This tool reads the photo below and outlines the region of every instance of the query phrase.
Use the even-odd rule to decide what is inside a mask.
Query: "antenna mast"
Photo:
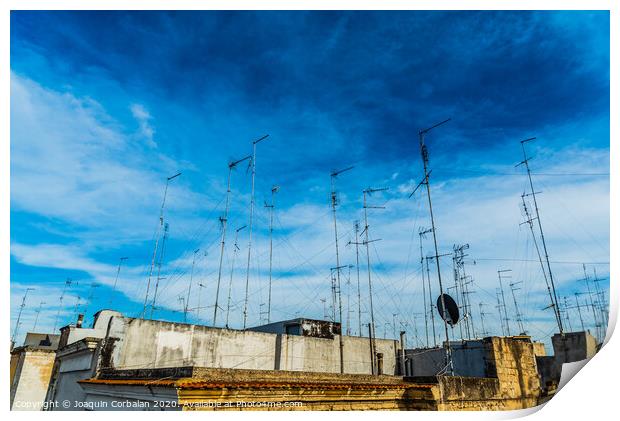
[[[369,228],[367,211],[369,208],[378,209],[384,209],[384,206],[369,206],[367,203],[367,196],[375,192],[385,191],[389,188],[380,188],[376,189],[368,188],[363,191],[363,203],[365,227],[363,231],[365,235],[365,240],[363,243],[366,247],[369,294],[370,311],[371,319],[371,323],[369,328],[371,344],[372,362],[372,374],[374,375],[378,374],[377,368],[376,341],[376,337],[373,301],[372,288],[371,271],[369,245],[371,242],[379,241],[381,239],[369,240]]]
[[[217,284],[213,319],[213,326],[217,325],[216,324],[218,307],[219,293],[222,271],[224,251],[225,251],[225,243],[230,199],[231,189],[231,177],[233,169],[240,163],[251,158],[251,156],[249,155],[241,159],[235,161],[231,161],[228,165],[229,170],[228,172],[227,187],[224,216],[219,218],[222,225],[222,229],[221,248],[219,264]]]
[[[450,376],[454,374],[451,351],[450,339],[447,321],[448,317],[446,313],[447,309],[444,299],[444,292],[440,269],[439,255],[436,235],[436,231],[432,205],[429,177],[430,173],[428,169],[429,159],[428,151],[424,141],[425,135],[433,129],[450,121],[450,119],[445,120],[419,132],[419,145],[423,163],[424,173],[424,179],[418,186],[422,184],[426,185],[427,194],[433,239],[438,280],[442,305],[444,312],[443,317],[446,342],[446,369]]]
[[[180,172],[170,177],[167,177],[166,182],[164,194],[160,211],[159,224],[157,231],[156,236],[151,262],[148,279],[144,302],[142,316],[143,320],[146,316],[146,311],[149,294],[150,287],[152,275],[155,264],[161,231],[164,227],[164,211],[168,188],[170,181],[181,175],[181,172]],[[151,313],[152,316],[152,310]]]
[[[538,243],[533,227],[533,220],[535,219],[530,216],[529,210],[525,201],[525,197],[529,195],[524,193],[521,197],[524,211],[526,216],[526,221],[521,223],[520,225],[527,223],[530,229],[532,236],[533,241],[537,254],[541,267],[541,269],[546,285],[549,295],[551,303],[549,307],[554,308],[554,315],[558,324],[558,328],[561,324],[561,321],[559,317],[559,311],[555,311],[556,306],[552,289],[547,276],[541,253],[539,248]]]
[[[237,241],[239,232],[245,228],[246,228],[246,224],[236,230],[235,235],[233,254],[231,265],[231,270],[228,291],[227,304],[226,319],[226,323],[225,327],[229,329],[229,314],[231,306],[231,297],[233,277],[234,268],[235,260],[237,253],[240,249]]]
[[[110,308],[112,306],[113,294],[115,293],[118,280],[121,268],[122,262],[128,259],[128,257],[121,257],[119,260],[119,264],[117,270],[115,279],[113,287],[111,296],[110,297],[109,304]]]
[[[255,166],[256,158],[256,145],[261,141],[267,138],[270,135],[264,135],[264,136],[252,142],[253,150],[251,161],[252,172],[251,187],[251,197],[249,221],[249,229],[248,250],[246,274],[245,296],[243,316],[243,329],[246,329],[247,318],[248,296],[249,280],[250,272],[251,252],[252,238],[253,218],[254,204],[255,182],[256,164]]]
[[[337,176],[342,173],[350,170],[355,167],[351,166],[344,169],[334,171],[330,174],[331,188],[331,202],[333,214],[335,239],[336,257],[336,283],[338,291],[339,317],[339,321],[341,325],[340,340],[339,339],[340,357],[340,372],[344,374],[343,346],[342,333],[342,300],[340,294],[340,271],[341,267],[339,257],[337,222],[336,209],[338,203],[337,193],[335,183]],[[335,312],[335,307],[336,303],[334,300],[334,314]]]
[[[13,333],[11,340],[11,341],[14,345],[17,334],[20,323],[21,316],[23,309],[24,309],[28,292],[34,290],[34,288],[26,288],[18,314],[18,315]]]
[[[41,301],[39,306],[37,310],[36,309],[36,314],[35,321],[33,327],[33,332],[36,332],[36,329],[38,321],[39,316],[42,309],[42,305],[47,303],[43,301]]]
[[[524,160],[516,166],[523,164],[525,165],[527,173],[536,215],[536,218],[539,229],[549,276],[552,292],[552,303],[555,311],[559,329],[559,333],[563,336],[563,328],[561,318],[559,312],[558,300],[548,254],[540,217],[539,210],[533,185],[530,168],[529,167],[529,159],[527,156],[525,149],[525,143],[535,140],[537,138],[533,137],[520,141],[523,153]]]
[[[53,332],[55,332],[57,326],[60,313],[63,308],[63,303],[64,297],[67,287],[71,285],[72,281],[69,277],[65,282],[63,289],[63,290],[59,299],[59,307],[55,318],[54,327],[52,331]]]
[[[505,298],[502,279],[507,279],[512,277],[509,275],[504,275],[504,273],[512,272],[512,269],[507,269],[503,270],[497,270],[499,282],[501,295],[500,313],[502,308],[504,313],[503,316],[506,327],[506,332],[508,336],[511,336],[510,329],[509,320],[507,312],[507,308]]]
[[[164,234],[163,238],[162,245],[157,266],[158,266],[156,281],[152,303],[151,307],[150,318],[152,321],[153,317],[154,311],[156,307],[156,303],[157,295],[158,291],[159,281],[166,278],[160,276],[162,263],[164,257],[166,241],[168,237],[169,225],[168,223],[164,223]]]
[[[431,229],[420,228],[418,234],[419,234],[420,250],[420,258],[422,281],[423,290],[424,312],[425,325],[426,341],[426,347],[429,348],[429,332],[428,319],[429,309],[427,306],[426,288],[425,283],[426,282],[425,275],[423,248],[423,243],[422,241],[426,234],[431,232]],[[431,308],[431,317],[434,317]],[[429,293],[429,299],[433,296]],[[430,289],[430,283],[429,286]]]
[[[265,208],[266,207],[270,209],[270,215],[269,238],[270,243],[269,260],[269,287],[268,294],[267,317],[267,323],[270,323],[271,306],[272,286],[272,269],[273,247],[273,216],[275,205],[275,195],[279,190],[279,186],[273,186],[271,190],[271,204],[269,205],[265,204]]]
[[[362,337],[362,332],[361,309],[361,297],[360,278],[359,255],[359,221],[355,221],[355,236],[356,258],[357,284],[358,308],[358,331],[359,337]]]
[[[187,299],[185,300],[184,313],[184,322],[187,323],[187,314],[189,310],[188,308],[189,306],[189,302],[191,294],[191,289],[193,281],[193,276],[196,258],[197,254],[200,250],[201,249],[196,249],[195,251],[194,249],[192,264],[190,276],[190,280],[188,290]]]
[[[522,281],[517,281],[519,282],[509,283],[515,308],[516,315],[516,319],[521,335],[527,335],[526,331],[523,324],[523,318],[519,308],[515,293],[517,291],[522,288],[516,286],[522,283]]]

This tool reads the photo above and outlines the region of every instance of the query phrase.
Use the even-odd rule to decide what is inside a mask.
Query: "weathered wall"
[[[81,387],[79,386],[78,381],[93,377],[96,373],[97,366],[96,362],[99,354],[99,347],[100,339],[85,339],[69,345],[58,351],[54,366],[52,377],[47,393],[47,400],[61,402],[67,400],[72,404],[66,408],[62,406],[49,408],[52,410],[72,410],[79,409],[74,406],[74,402],[84,402],[85,395]]]
[[[114,317],[110,326],[106,349],[102,351],[103,367],[116,369],[191,366],[269,370],[273,369],[327,372],[340,372],[339,336],[329,339],[292,335],[281,335],[251,331],[242,331],[194,325],[118,317]],[[371,365],[368,338],[344,337],[343,342],[345,373],[370,373]],[[396,374],[396,354],[397,342],[390,340],[376,340],[377,352],[383,353],[383,369],[386,374]]]
[[[579,361],[593,357],[596,353],[596,340],[589,332],[585,332],[574,332],[564,333],[564,335],[556,334],[552,337],[552,343],[554,350],[554,355],[558,364],[560,364]]]
[[[11,387],[11,410],[40,410],[43,406],[51,377],[55,356],[55,352],[50,350],[32,350],[27,348],[23,348],[14,353],[18,355],[15,370]]]
[[[533,344],[529,339],[520,339],[501,337],[490,337],[483,340],[487,347],[486,368],[486,377],[495,377],[499,379],[500,389],[502,396],[507,399],[529,399],[533,397],[537,398],[540,394],[540,380],[537,368]]]

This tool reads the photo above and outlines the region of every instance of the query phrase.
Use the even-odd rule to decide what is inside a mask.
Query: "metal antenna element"
[[[164,233],[161,250],[159,255],[159,259],[157,265],[157,274],[153,298],[151,306],[150,318],[152,321],[154,312],[156,308],[156,302],[159,285],[159,281],[166,278],[160,276],[161,272],[162,263],[164,258],[166,241],[168,237],[169,225],[168,223],[164,223]]]
[[[267,316],[267,323],[270,323],[271,308],[272,286],[272,271],[273,249],[273,215],[275,207],[275,195],[279,190],[279,186],[273,186],[271,190],[271,205],[265,204],[265,208],[269,208],[270,212],[269,239],[270,244],[269,259],[269,288],[268,293]]]
[[[563,335],[563,330],[562,321],[559,312],[558,300],[553,275],[551,268],[543,230],[536,198],[536,193],[534,190],[529,163],[529,158],[527,156],[524,144],[537,139],[534,137],[520,141],[524,159],[516,166],[525,165],[531,190],[531,195],[533,200],[536,216],[537,223],[539,230],[544,253],[552,292],[552,303],[556,316],[560,335]]]
[[[418,231],[419,236],[420,246],[420,259],[422,279],[423,292],[424,310],[425,328],[426,338],[426,348],[430,347],[429,336],[428,316],[429,312],[433,321],[433,336],[434,344],[436,345],[435,333],[434,328],[434,313],[432,309],[432,295],[430,287],[430,279],[428,279],[429,297],[430,307],[427,306],[426,286],[425,285],[426,280],[425,277],[425,261],[423,253],[423,241],[421,241],[427,237],[425,235],[431,232],[431,229],[426,229],[422,227]]]
[[[481,322],[482,332],[481,330],[480,335],[481,337],[485,337],[489,333],[486,329],[484,324],[485,316],[489,314],[484,311],[483,307],[485,304],[481,302],[479,302],[479,311]]]
[[[498,275],[501,297],[500,312],[503,308],[503,315],[502,317],[504,321],[505,325],[506,332],[508,336],[511,336],[510,330],[509,319],[508,317],[503,286],[503,279],[508,279],[512,277],[509,275],[503,275],[513,271],[510,269],[503,270],[497,270]]]
[[[203,284],[202,283],[198,283],[199,290],[198,297],[198,304],[196,308],[196,318],[199,322],[200,320],[201,300],[202,293],[202,289],[207,287]]]
[[[381,239],[370,240],[369,233],[368,214],[367,210],[370,208],[375,209],[384,209],[384,206],[369,206],[367,203],[367,196],[371,195],[375,192],[385,191],[389,188],[380,188],[376,189],[368,188],[363,191],[363,198],[364,220],[365,226],[363,231],[365,235],[365,239],[363,243],[366,247],[369,294],[370,313],[371,321],[369,331],[371,335],[370,340],[371,340],[372,364],[372,375],[378,375],[376,344],[375,320],[374,316],[373,299],[371,273],[370,255],[369,246],[370,242],[378,241]]]
[[[357,285],[357,293],[358,315],[358,331],[359,337],[362,337],[362,332],[361,309],[361,299],[360,276],[359,253],[359,221],[355,221],[355,237],[356,259]]]
[[[343,169],[334,171],[330,174],[331,188],[331,202],[333,215],[335,239],[336,257],[336,280],[338,291],[340,291],[340,267],[338,237],[337,223],[336,208],[338,204],[337,194],[335,182],[338,175],[354,168],[355,167],[351,166]],[[344,363],[343,348],[344,346],[342,336],[342,300],[339,295],[338,305],[339,303],[339,321],[341,325],[341,332],[339,338],[340,373],[344,373]],[[334,313],[336,303],[334,300]]]
[[[36,315],[32,331],[36,333],[36,329],[38,321],[38,319],[42,309],[42,306],[47,303],[43,301],[41,301],[39,306],[37,310],[35,311]]]
[[[66,290],[72,283],[72,281],[69,277],[65,282],[61,295],[59,299],[59,307],[55,318],[54,327],[52,331],[53,332],[55,332],[58,324],[58,320],[60,315],[60,313],[63,308],[63,302]]]
[[[13,345],[17,336],[19,326],[21,322],[20,323],[22,312],[23,310],[26,305],[26,300],[28,292],[36,289],[32,288],[26,288],[18,314],[18,315],[13,333],[11,340],[12,347]]]
[[[238,245],[238,235],[240,231],[247,227],[245,224],[243,227],[237,228],[235,232],[235,236],[233,254],[231,265],[231,269],[229,282],[228,289],[227,305],[226,318],[226,322],[225,327],[229,329],[229,316],[231,305],[231,297],[235,260],[237,253],[240,249]]]
[[[496,290],[497,305],[496,306],[497,310],[498,308],[500,324],[501,328],[502,336],[506,336],[506,332],[504,320],[504,315],[502,312],[501,293],[498,287]]]
[[[466,337],[469,339],[475,336],[475,330],[474,321],[471,312],[470,296],[473,292],[469,290],[469,285],[473,283],[473,280],[469,278],[465,272],[465,259],[468,255],[463,252],[469,248],[469,244],[464,244],[462,245],[454,245],[453,248],[454,255],[453,260],[455,276],[455,285],[457,288],[457,296],[460,300],[462,317]]]
[[[252,142],[253,150],[251,164],[252,173],[251,182],[251,192],[250,213],[249,217],[248,252],[247,259],[246,278],[245,295],[243,317],[243,329],[246,330],[247,318],[248,297],[251,255],[252,237],[253,219],[255,187],[256,159],[256,145],[260,142],[268,137],[270,135],[266,135]]]
[[[542,256],[534,230],[533,225],[533,220],[537,218],[532,218],[530,214],[529,209],[524,198],[529,195],[524,193],[521,197],[522,197],[522,203],[524,212],[527,220],[519,225],[527,224],[529,226],[535,248],[541,268],[541,270],[547,289],[550,299],[550,305],[546,308],[554,308],[554,315],[559,326],[561,325],[561,321],[559,318],[559,311],[556,311],[556,304],[554,298],[553,290],[552,290]]]
[[[527,335],[527,332],[524,327],[522,314],[521,314],[516,297],[515,292],[521,289],[518,285],[523,283],[523,281],[517,281],[519,282],[509,283],[511,291],[514,305],[515,309],[516,319],[520,334],[523,335]]]
[[[564,296],[563,298],[564,304],[564,311],[567,324],[568,327],[570,332],[574,331],[573,330],[572,325],[570,318],[570,312],[568,311],[570,307],[569,306],[568,301],[568,297]]]
[[[123,261],[127,260],[129,258],[127,257],[120,257],[119,262],[113,287],[112,292],[110,295],[109,304],[110,308],[112,305],[112,301],[114,297],[113,296],[116,290],[116,288],[120,272]]]
[[[252,158],[253,157],[249,155],[241,159],[229,162],[228,167],[229,171],[228,172],[227,187],[224,216],[220,218],[222,234],[221,239],[221,246],[219,264],[217,285],[216,289],[213,322],[213,326],[215,326],[217,321],[217,317],[220,285],[221,281],[223,262],[225,247],[227,226],[231,189],[231,177],[233,169],[240,163]]]
[[[165,187],[164,194],[160,211],[159,222],[158,228],[156,234],[154,247],[151,262],[148,279],[144,302],[142,316],[143,320],[146,316],[147,302],[148,302],[151,280],[156,259],[159,243],[159,239],[162,231],[164,227],[164,213],[165,205],[169,183],[174,179],[181,175],[180,172],[170,177],[167,177]]]
[[[583,332],[584,331],[585,332],[586,331],[582,315],[581,310],[582,305],[580,305],[579,301],[578,296],[584,294],[582,293],[575,292],[574,294],[576,303],[576,308],[577,308],[581,326]]]
[[[440,292],[441,301],[444,313],[443,315],[445,336],[446,340],[445,344],[446,350],[446,372],[451,375],[455,374],[452,362],[452,356],[448,324],[445,320],[450,320],[446,313],[447,309],[444,298],[444,290],[441,275],[437,240],[435,224],[432,206],[430,183],[429,177],[430,173],[428,168],[429,164],[429,157],[428,150],[425,144],[425,136],[433,129],[447,123],[451,119],[447,119],[428,128],[419,131],[419,143],[420,151],[423,163],[424,175],[422,184],[426,185],[428,203],[431,222],[431,226],[433,237],[437,274]]]
[[[584,279],[587,289],[587,296],[589,303],[589,307],[592,313],[594,323],[595,333],[598,341],[601,341],[601,331],[600,333],[601,324],[599,320],[599,315],[597,310],[598,310],[596,306],[592,296],[593,292],[590,285],[590,278],[587,274],[585,264],[583,264]]]
[[[189,302],[191,294],[191,290],[193,282],[193,278],[194,270],[196,259],[197,254],[200,250],[201,249],[196,249],[193,253],[192,267],[191,268],[189,285],[188,290],[187,299],[185,300],[184,315],[184,322],[187,323],[187,316],[189,309]]]

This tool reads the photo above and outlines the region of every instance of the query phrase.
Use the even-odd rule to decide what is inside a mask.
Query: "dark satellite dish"
[[[447,294],[443,294],[438,297],[436,305],[440,315],[448,324],[452,326],[456,324],[459,320],[459,312],[458,305],[452,297]],[[444,312],[444,302],[446,307]]]

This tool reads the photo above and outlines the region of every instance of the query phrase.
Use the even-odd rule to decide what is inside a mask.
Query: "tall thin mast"
[[[354,168],[352,166],[338,171],[334,171],[330,174],[331,188],[331,202],[333,214],[335,239],[336,257],[336,283],[338,291],[340,291],[340,269],[341,269],[339,257],[338,232],[337,227],[337,222],[336,209],[338,202],[335,182],[338,175]],[[340,372],[344,374],[344,364],[342,330],[342,300],[340,295],[338,296],[339,314],[339,320],[341,327],[341,332],[339,336]]]
[[[424,273],[425,273],[424,261],[423,248],[423,244],[422,240],[425,238],[425,234],[430,233],[431,230],[429,229],[420,228],[418,234],[419,234],[420,250],[420,258],[422,281],[423,291],[424,313],[425,326],[426,340],[426,345],[427,349],[430,345],[429,338],[429,333],[428,318],[429,310],[427,306],[426,288],[425,283],[426,281]]]
[[[196,249],[193,254],[192,266],[191,268],[190,279],[188,289],[187,299],[185,300],[184,313],[184,322],[187,323],[187,316],[189,309],[189,302],[191,294],[191,290],[193,282],[193,277],[196,258],[197,254],[200,250],[201,249]]]
[[[530,230],[535,248],[541,268],[541,270],[547,289],[550,299],[551,304],[546,308],[554,308],[554,316],[559,327],[561,323],[559,319],[559,311],[555,311],[556,306],[553,293],[547,274],[536,236],[534,232],[533,223],[533,219],[530,214],[524,198],[529,195],[524,193],[521,197],[524,211],[526,216],[526,221],[521,223],[520,225],[527,223],[530,229]]]
[[[128,257],[120,257],[119,262],[113,287],[112,292],[110,296],[109,303],[110,306],[112,306],[113,296],[116,289],[117,284],[121,268],[122,262],[128,259]]]
[[[269,285],[268,294],[267,317],[267,323],[270,323],[271,308],[272,286],[272,271],[273,249],[273,217],[275,206],[275,193],[277,193],[279,189],[279,186],[273,186],[271,190],[271,204],[269,205],[265,204],[265,208],[266,207],[270,209],[270,215],[269,238],[270,243],[269,256]]]
[[[561,318],[559,314],[559,308],[557,295],[553,276],[551,268],[545,240],[538,206],[532,180],[531,173],[529,166],[529,160],[527,157],[525,149],[525,143],[535,140],[537,138],[533,137],[521,141],[524,160],[518,165],[524,164],[526,168],[533,201],[536,214],[536,218],[539,229],[549,276],[551,287],[553,294],[553,302],[559,329],[559,333],[563,336],[563,328]]]
[[[243,227],[237,228],[235,232],[235,236],[233,254],[231,265],[231,269],[228,290],[226,320],[225,328],[229,328],[229,316],[231,305],[231,297],[233,278],[234,268],[237,252],[240,250],[238,244],[238,235],[240,231],[247,227],[245,224]]]
[[[431,194],[429,178],[428,164],[429,160],[427,147],[424,142],[425,135],[433,129],[451,120],[448,119],[441,122],[419,132],[419,142],[424,170],[424,184],[426,185],[429,210],[431,221],[435,255],[437,274],[440,292],[441,302],[444,313],[442,316],[444,322],[444,326],[446,342],[446,370],[451,376],[454,372],[452,362],[450,339],[447,321],[449,317],[446,313],[447,309],[444,298],[444,293],[440,269],[439,255],[433,211],[432,206]]]
[[[38,309],[37,311],[36,309],[36,315],[32,331],[35,332],[36,332],[37,322],[38,324],[38,319],[40,315],[42,309],[42,305],[47,303],[43,301],[41,301],[39,306]]]
[[[143,320],[146,316],[146,311],[153,270],[154,269],[161,232],[164,227],[164,211],[168,188],[170,181],[181,175],[181,172],[180,172],[170,177],[167,177],[166,182],[164,194],[160,210],[159,225],[157,231],[151,262],[148,279],[143,308],[142,316]]]
[[[357,284],[358,308],[358,333],[361,338],[362,336],[361,307],[361,297],[360,278],[359,255],[359,221],[355,221],[355,236],[356,258]]]
[[[506,329],[507,336],[511,336],[510,329],[509,321],[505,299],[503,284],[502,280],[505,278],[510,278],[510,275],[505,275],[503,274],[513,271],[511,269],[507,269],[503,270],[497,270],[499,282],[501,295],[501,306],[504,312],[503,317],[505,321]]]
[[[162,242],[162,245],[159,257],[156,281],[155,286],[151,307],[150,316],[151,321],[153,318],[154,311],[156,307],[156,302],[159,285],[159,281],[165,278],[160,277],[161,273],[161,269],[163,260],[165,253],[165,249],[166,241],[168,237],[168,233],[169,227],[168,223],[164,223],[164,234]]]
[[[63,308],[63,302],[65,294],[67,287],[71,285],[72,281],[69,277],[65,282],[63,289],[63,290],[59,299],[59,305],[55,319],[54,326],[52,332],[55,332],[57,326],[60,313]]]
[[[240,163],[252,157],[249,155],[241,159],[235,161],[231,161],[228,165],[229,170],[228,172],[227,187],[224,216],[220,218],[222,226],[221,249],[219,263],[218,276],[215,300],[213,322],[213,326],[215,326],[217,321],[217,316],[219,296],[219,292],[221,280],[224,253],[225,249],[226,234],[230,199],[231,189],[231,177],[233,169]]]
[[[369,242],[379,241],[379,239],[371,240],[369,238],[369,231],[368,216],[367,212],[368,208],[376,208],[380,209],[384,207],[376,206],[369,206],[367,203],[367,196],[375,192],[388,190],[385,188],[375,189],[371,188],[363,189],[363,203],[365,228],[364,229],[365,239],[364,243],[366,247],[367,265],[369,292],[369,298],[371,322],[369,329],[371,345],[372,360],[371,363],[373,376],[379,373],[377,372],[376,349],[376,336],[373,301],[370,256],[369,247]]]
[[[253,218],[254,204],[255,182],[256,164],[256,145],[261,141],[267,138],[270,135],[266,135],[252,142],[253,148],[252,159],[251,163],[252,169],[251,196],[249,222],[248,250],[247,261],[246,276],[245,295],[243,317],[243,329],[246,330],[249,285],[252,238]]]
[[[23,309],[24,309],[28,292],[34,290],[34,288],[26,288],[18,314],[18,315],[13,333],[11,340],[12,346],[15,342],[15,341],[20,323],[21,316]]]
[[[524,327],[522,314],[521,314],[516,297],[515,292],[522,289],[516,285],[522,284],[522,281],[517,281],[519,282],[509,283],[509,287],[510,287],[516,314],[516,320],[522,336],[527,334]]]

